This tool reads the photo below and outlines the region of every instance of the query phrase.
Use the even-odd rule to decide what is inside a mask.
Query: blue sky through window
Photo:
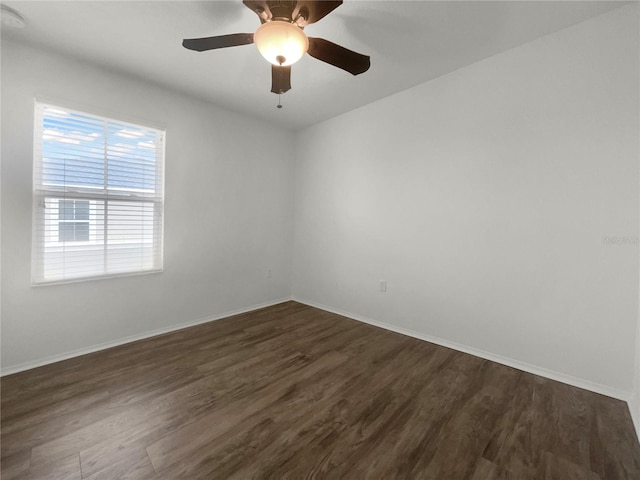
[[[93,189],[144,192],[154,192],[156,188],[156,131],[111,120],[45,107],[43,117],[43,131],[42,146],[44,183],[50,185],[84,187]]]

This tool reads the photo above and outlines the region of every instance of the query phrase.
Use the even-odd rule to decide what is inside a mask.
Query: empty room
[[[1,480],[97,480],[258,479],[599,480],[640,479],[640,7],[636,1],[399,1],[393,0],[1,1],[1,126],[1,331]]]

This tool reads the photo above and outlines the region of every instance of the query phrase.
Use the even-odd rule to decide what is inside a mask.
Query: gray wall
[[[638,148],[638,5],[631,5],[498,55],[295,134],[167,90],[40,51],[4,42],[2,48],[2,364],[10,369],[274,301],[293,295],[298,299],[623,398],[640,394],[636,339],[639,295],[638,246],[624,240],[638,238],[640,214]],[[34,96],[109,115],[167,127],[165,273],[37,288],[30,287],[32,121]],[[293,153],[262,148],[264,144],[297,142],[302,148]],[[388,292],[378,292],[379,280],[388,281]]]
[[[633,244],[639,230],[638,166],[638,5],[632,5],[537,40],[310,128],[300,134],[297,160],[293,297],[553,377],[625,398],[632,389],[636,327],[638,316],[638,246]],[[379,280],[388,281],[387,293],[378,292]],[[630,237],[613,245],[605,242],[612,237]]]
[[[155,86],[64,58],[3,41],[2,50],[2,363],[4,370],[154,331],[216,316],[289,297],[292,229],[293,155],[285,150],[265,149],[264,145],[294,143],[294,134]],[[34,96],[81,110],[167,127],[164,273],[32,288],[30,282],[32,149]],[[274,274],[267,278],[269,268]]]

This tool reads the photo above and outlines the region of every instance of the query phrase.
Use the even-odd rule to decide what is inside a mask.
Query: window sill
[[[162,267],[161,269],[147,270],[146,271],[122,273],[95,276],[74,278],[73,279],[57,280],[37,282],[32,281],[31,286],[34,287],[42,287],[60,285],[80,283],[118,278],[157,274],[161,273],[165,270]]]

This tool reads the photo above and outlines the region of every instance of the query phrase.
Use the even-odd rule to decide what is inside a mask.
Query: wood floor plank
[[[3,457],[12,454],[14,449],[31,448],[56,438],[67,433],[71,433],[84,426],[95,422],[108,416],[100,407],[110,398],[108,392],[101,392],[86,396],[81,394],[77,397],[85,401],[68,401],[71,408],[60,409],[55,407],[61,404],[65,405],[64,401],[53,404],[49,414],[47,408],[38,409],[30,415],[23,416],[12,423],[6,422],[7,427],[2,432]]]
[[[31,448],[25,448],[10,455],[3,456],[1,462],[1,473],[0,478],[3,480],[11,480],[24,478],[28,473],[30,469]]]
[[[145,449],[140,448],[133,450],[129,450],[127,455],[113,460],[103,468],[98,470],[91,470],[86,468],[81,456],[80,460],[83,479],[96,480],[150,480],[158,478]]]
[[[484,458],[480,458],[477,465],[471,480],[519,480],[520,477],[513,474],[509,471],[489,461]]]
[[[517,379],[518,374],[512,369],[490,362],[485,362],[477,372],[471,384],[477,392],[460,406],[449,422],[444,426],[444,430],[439,437],[439,446],[428,465],[424,470],[427,477],[442,478],[469,478],[473,473],[477,459],[481,457],[490,440],[492,431],[499,419],[499,415],[507,407],[512,389]]]
[[[147,449],[154,468],[159,471],[180,460],[182,456],[192,450],[200,447],[230,429],[237,423],[272,404],[284,396],[295,383],[312,376],[325,369],[330,369],[343,363],[348,358],[343,354],[332,352],[307,365],[298,371],[293,372],[276,384],[268,386],[236,401],[224,408],[214,411],[195,422],[186,425],[178,431],[170,434],[161,440],[151,445]],[[206,424],[209,428],[203,429],[201,424]]]
[[[552,454],[549,452],[544,452],[542,456],[542,461],[539,467],[537,476],[542,480],[602,480],[600,476],[595,473],[568,460],[560,456]]]
[[[589,438],[592,446],[590,450],[591,458],[591,470],[596,472],[604,479],[613,478],[640,479],[640,458],[635,454],[640,448],[637,438],[628,426],[631,421],[630,414],[625,403],[621,401],[612,399],[601,395],[596,395],[592,400],[592,417],[593,429]]]
[[[289,424],[304,425],[305,421],[328,405],[335,403],[335,396],[353,380],[354,369],[347,365],[342,364],[332,370],[326,370],[310,377],[301,378],[277,401],[241,421],[223,434],[184,457],[181,462],[173,464],[161,472],[166,479],[183,478],[197,479],[230,478],[237,471],[254,460],[257,451],[264,455],[266,449],[283,440],[283,426]],[[291,428],[286,429],[291,432]]]
[[[345,376],[349,382],[345,387],[331,396],[329,401],[311,405],[309,410],[303,404],[297,408],[295,415],[287,412],[273,415],[277,422],[286,427],[287,434],[269,446],[262,462],[253,462],[229,478],[252,478],[264,475],[273,478],[304,476],[308,474],[317,474],[321,466],[315,466],[310,459],[316,458],[320,460],[326,459],[328,451],[335,452],[339,447],[328,450],[327,444],[336,445],[344,437],[346,427],[360,440],[375,433],[374,422],[385,421],[378,416],[384,410],[387,416],[394,413],[394,402],[385,403],[385,399],[391,398],[390,391],[394,388],[400,388],[400,384],[406,377],[397,377],[397,369],[401,367],[413,367],[425,358],[416,355],[409,342],[405,341],[402,345],[392,344],[388,345],[388,350],[381,346],[376,350],[378,362],[383,362],[378,370],[365,375],[357,368],[350,369],[348,373],[340,372],[337,376]],[[352,403],[346,398],[355,398],[365,387],[370,397],[358,403]],[[305,475],[298,470],[304,464]],[[357,428],[348,428],[357,423]],[[300,459],[308,459],[304,463]]]
[[[28,473],[24,476],[24,480],[38,480],[42,479],[53,480],[81,480],[82,476],[79,457],[76,453],[49,463],[31,467]]]
[[[195,480],[274,478],[482,480],[599,480],[640,479],[640,447],[625,403],[416,339],[407,337],[292,301],[1,378],[1,475],[3,479],[40,480],[64,479]]]
[[[48,462],[76,451],[85,451],[92,447],[101,448],[104,443],[112,445],[116,451],[121,450],[121,442],[133,443],[140,435],[153,434],[156,429],[166,434],[186,422],[193,422],[214,407],[220,392],[232,391],[239,395],[245,392],[252,392],[256,384],[253,378],[246,379],[239,376],[233,368],[229,368],[217,376],[198,380],[166,394],[158,397],[151,402],[136,403],[125,409],[118,409],[116,414],[110,416],[105,419],[33,448],[32,463]],[[280,359],[276,362],[266,362],[256,371],[265,375],[265,379],[275,378],[279,375],[302,367],[308,363],[308,359],[299,353]]]

